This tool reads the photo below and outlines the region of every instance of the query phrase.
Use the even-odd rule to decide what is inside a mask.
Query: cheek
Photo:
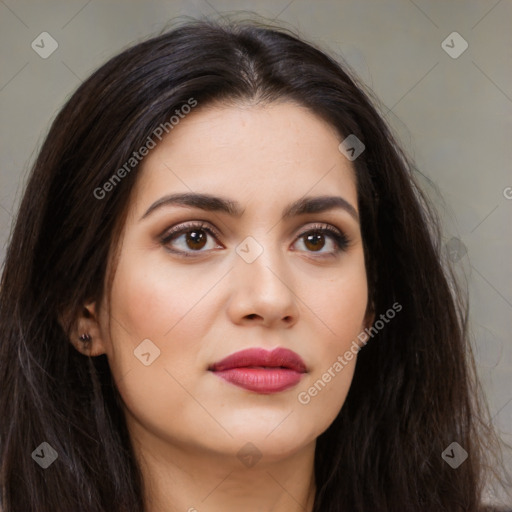
[[[158,340],[165,345],[170,345],[166,340],[179,334],[177,339],[188,339],[192,340],[199,335],[202,323],[191,321],[201,309],[200,303],[217,282],[219,277],[210,274],[203,278],[193,266],[183,266],[178,269],[167,261],[165,256],[147,257],[135,250],[133,254],[127,251],[127,255],[118,265],[111,295],[111,311],[114,321],[118,319],[125,331],[120,333],[121,338],[128,337],[139,342],[146,338]],[[178,343],[182,350],[186,344]]]
[[[168,434],[178,415],[195,404],[185,390],[193,388],[195,374],[192,369],[197,368],[201,342],[212,318],[205,314],[205,307],[213,305],[205,295],[218,279],[208,278],[208,282],[198,279],[197,270],[193,280],[187,269],[170,272],[170,265],[137,257],[137,250],[125,252],[118,264],[111,294],[110,309],[110,329],[108,333],[107,354],[111,370],[118,389],[128,413],[144,426],[162,435]],[[202,416],[199,409],[196,416]]]
[[[314,342],[310,343],[308,349],[310,360],[315,361],[310,374],[297,391],[298,411],[316,420],[310,422],[311,436],[317,436],[327,429],[338,414],[344,403],[352,381],[359,347],[358,336],[364,329],[364,319],[368,300],[366,275],[363,258],[348,260],[346,265],[340,268],[339,274],[325,282],[313,292],[309,292],[307,304],[311,311],[311,327],[310,335]]]
[[[366,272],[364,264],[364,259],[361,250],[361,254],[354,255],[341,264],[339,270],[328,279],[317,283],[317,287],[312,286],[310,282],[306,284],[307,304],[316,315],[316,322],[323,335],[324,341],[323,345],[328,351],[333,349],[342,350],[346,344],[350,344],[352,337],[357,336],[364,327],[364,317],[366,312],[368,297]]]
[[[217,315],[213,298],[222,275],[217,272],[202,272],[193,265],[181,265],[179,269],[169,263],[167,256],[159,252],[152,255],[132,244],[131,249],[124,252],[117,266],[110,299],[110,331],[104,334],[108,340],[107,353],[112,371],[121,377],[130,371],[144,366],[137,357],[142,342],[149,346],[143,350],[159,354],[149,368],[166,367],[184,384],[192,379],[186,368],[197,367],[198,356],[202,356],[202,344]],[[151,340],[153,347],[144,340]]]

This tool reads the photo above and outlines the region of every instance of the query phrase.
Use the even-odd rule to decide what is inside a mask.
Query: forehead
[[[336,129],[309,110],[291,102],[262,105],[215,106],[198,107],[179,121],[169,133],[143,160],[136,189],[137,203],[140,209],[160,195],[172,192],[201,192],[236,198],[243,204],[257,201],[276,204],[281,204],[305,195],[339,194],[356,206],[357,196],[355,174],[352,164],[337,150],[341,139]]]

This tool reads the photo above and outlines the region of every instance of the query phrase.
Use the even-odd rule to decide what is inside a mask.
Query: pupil
[[[316,250],[320,249],[324,246],[323,235],[319,234],[309,234],[311,235],[307,235],[305,243],[309,250],[310,249]],[[320,242],[320,244],[317,243]]]
[[[204,232],[198,231],[192,231],[187,234],[187,236],[186,240],[189,245],[190,248],[196,249],[200,249],[205,246],[206,241],[206,237]]]

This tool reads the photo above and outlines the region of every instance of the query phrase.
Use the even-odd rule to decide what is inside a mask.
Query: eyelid
[[[339,228],[338,228],[327,223],[321,223],[317,222],[313,224],[313,225],[303,229],[297,236],[301,236],[312,231],[327,231],[339,234],[340,235],[346,236],[345,232]]]

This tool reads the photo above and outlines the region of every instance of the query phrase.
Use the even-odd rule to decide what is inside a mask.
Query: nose
[[[248,263],[241,258],[236,258],[233,271],[229,273],[233,290],[228,304],[228,315],[233,322],[240,325],[245,324],[258,324],[265,327],[288,328],[297,322],[299,314],[298,304],[300,300],[295,291],[294,280],[289,267],[281,254],[270,254],[271,250],[266,248],[262,253],[253,263]]]

